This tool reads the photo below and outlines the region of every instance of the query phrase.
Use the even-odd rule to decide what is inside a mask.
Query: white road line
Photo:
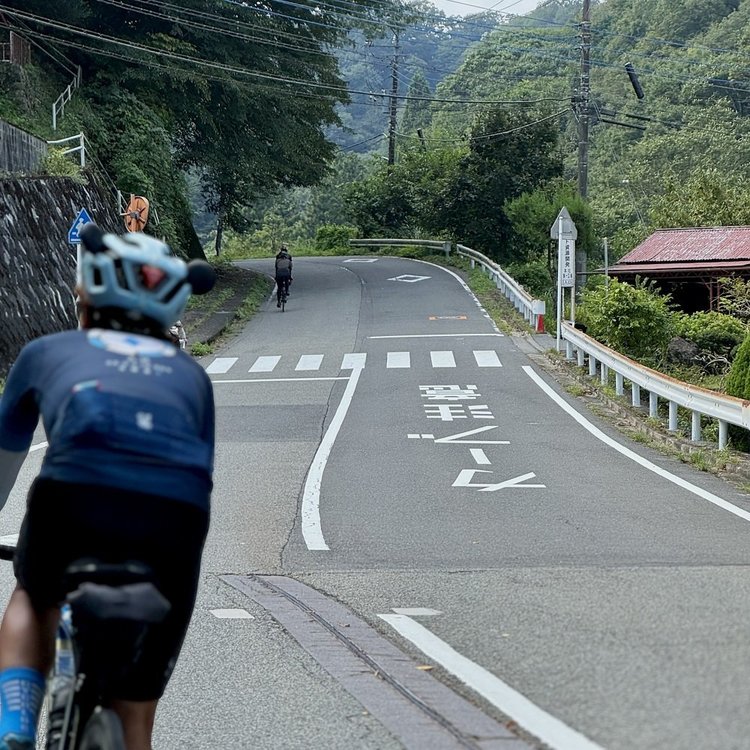
[[[474,690],[529,732],[541,740],[554,750],[602,750],[602,748],[583,735],[549,714],[487,670],[465,657],[422,625],[407,616],[396,614],[379,614],[378,616],[394,628],[398,633],[411,642],[431,659],[449,671],[470,688]]]
[[[33,452],[44,449],[48,447],[48,443],[45,441],[30,447],[29,452]]]
[[[475,461],[479,465],[491,465],[490,461],[486,455],[483,449],[474,448],[470,449],[471,454]]]
[[[335,414],[316,452],[306,478],[301,507],[301,520],[303,537],[309,550],[329,550],[322,532],[320,516],[320,492],[323,474],[328,458],[352,400],[362,369],[356,367],[352,372]]]
[[[256,383],[276,383],[322,381],[329,381],[348,380],[348,376],[332,376],[306,377],[269,378],[256,378],[240,379],[218,380],[212,380],[212,384],[233,384]]]
[[[281,358],[280,356],[259,356],[248,372],[271,372],[277,365]]]
[[[366,353],[348,353],[344,355],[340,369],[343,370],[349,370],[359,368],[364,368],[366,363]]]
[[[435,368],[455,368],[456,364],[454,356],[452,351],[431,351],[430,354],[432,366]]]
[[[478,366],[481,367],[502,367],[502,364],[499,359],[497,352],[493,350],[475,350],[473,353]]]
[[[246,619],[255,620],[254,616],[245,610],[243,609],[236,608],[232,609],[212,609],[208,611],[218,619]]]
[[[649,470],[680,487],[745,520],[750,522],[750,513],[666,470],[655,464],[608,436],[593,424],[563,399],[529,366],[523,366],[523,369],[536,384],[557,404],[595,437],[610,447]]]
[[[446,338],[481,337],[501,337],[505,334],[499,333],[455,333],[453,334],[415,334],[393,335],[388,335],[370,336],[369,339],[394,339],[417,338]]]
[[[235,357],[229,357],[225,358],[217,358],[206,368],[206,372],[210,374],[223,374],[229,371],[229,370],[239,359]]]
[[[387,352],[387,359],[386,368],[408,368],[411,366],[410,359],[410,352]]]
[[[323,361],[324,355],[301,355],[295,369],[297,371],[308,371],[319,370]]]

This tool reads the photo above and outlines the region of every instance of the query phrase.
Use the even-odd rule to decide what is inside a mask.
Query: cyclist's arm
[[[38,420],[39,414],[35,391],[32,384],[33,380],[35,353],[40,347],[33,344],[26,347],[19,356],[9,374],[4,392],[0,401],[0,509],[4,506],[29,449]]]

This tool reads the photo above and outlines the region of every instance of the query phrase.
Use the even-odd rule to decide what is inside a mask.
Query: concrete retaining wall
[[[44,334],[76,327],[74,299],[76,247],[67,242],[68,232],[81,208],[85,208],[91,217],[106,231],[122,232],[123,228],[115,208],[113,195],[94,184],[81,185],[67,178],[30,178],[0,179],[0,377],[4,377],[23,345],[32,339]]]
[[[30,174],[36,171],[47,152],[48,147],[46,141],[38,138],[25,131],[11,125],[4,121],[0,120],[0,172],[9,173],[19,173]]]

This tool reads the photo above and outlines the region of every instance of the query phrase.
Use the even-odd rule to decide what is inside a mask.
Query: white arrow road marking
[[[489,459],[486,455],[483,449],[471,448],[470,452],[475,461],[479,465],[490,465],[491,463]]]
[[[332,448],[352,400],[359,379],[363,368],[353,368],[343,395],[333,418],[314,457],[306,478],[301,507],[302,531],[305,542],[309,550],[329,550],[322,532],[320,516],[320,493],[323,473]]]
[[[422,625],[402,614],[379,614],[378,616],[390,625],[402,636],[411,642],[431,659],[453,674],[466,685],[478,693],[525,729],[548,745],[553,750],[603,750],[600,746],[534,704],[526,697],[512,688],[490,672],[462,655]]]
[[[510,441],[496,440],[470,440],[462,439],[473,435],[477,435],[498,428],[497,424],[478,428],[471,430],[435,439],[435,444],[450,444],[454,443],[467,444],[482,444],[509,445]]]
[[[488,483],[472,483],[475,474],[492,474],[492,471],[475,469],[465,469],[460,471],[459,475],[452,485],[454,487],[465,487],[476,488],[483,492],[491,492],[512,487],[523,488],[546,488],[545,484],[523,484],[526,480],[533,479],[536,475],[533,473],[529,473],[497,483],[492,484]]]

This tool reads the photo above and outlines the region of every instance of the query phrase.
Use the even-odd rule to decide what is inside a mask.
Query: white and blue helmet
[[[203,261],[192,261],[188,264],[171,254],[170,248],[164,243],[144,233],[129,233],[122,236],[104,233],[94,224],[87,224],[80,232],[83,248],[79,269],[79,279],[89,304],[95,308],[116,308],[124,311],[134,320],[145,318],[155,321],[166,329],[181,317],[191,293],[204,294],[214,286],[215,274],[211,266]]]

